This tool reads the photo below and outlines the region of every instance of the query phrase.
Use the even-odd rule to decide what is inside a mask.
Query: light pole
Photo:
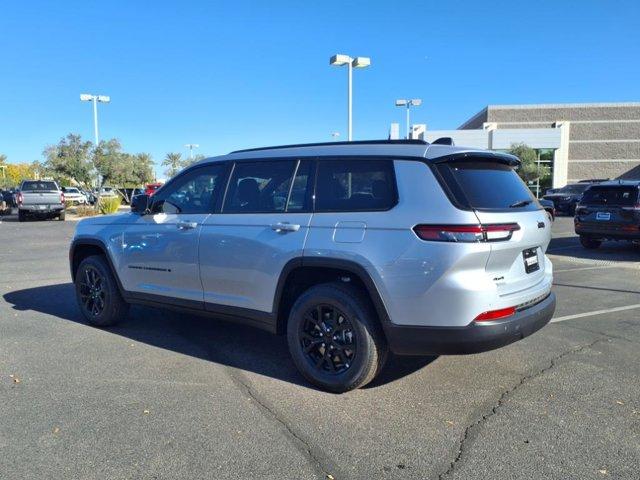
[[[335,54],[330,59],[330,65],[335,66],[340,66],[347,65],[348,69],[348,141],[352,141],[352,68],[364,68],[370,66],[370,58],[366,57],[357,57],[353,58],[347,55],[341,54]]]
[[[189,143],[191,144],[185,144],[184,146],[188,148],[190,153],[189,156],[190,160],[193,160],[193,149],[195,148],[199,148],[199,144],[193,144]]]
[[[97,110],[97,103],[110,103],[110,97],[104,95],[80,94],[80,101],[89,101],[93,102],[94,127],[95,147],[98,148],[99,142],[98,117]],[[99,208],[101,190],[102,186],[102,179],[98,171],[97,173],[98,187],[96,202],[96,208]]]
[[[95,143],[97,148],[99,141],[98,119],[97,108],[97,103],[110,103],[110,97],[103,95],[81,94],[79,99],[82,101],[89,101],[93,102],[94,126]]]
[[[410,106],[420,106],[423,100],[419,99],[398,99],[395,103],[396,106],[406,106],[406,138],[409,139],[410,137],[410,130],[409,132],[410,124]]]

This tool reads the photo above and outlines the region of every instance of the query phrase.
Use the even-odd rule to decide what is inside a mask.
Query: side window
[[[181,214],[204,214],[213,212],[215,198],[219,195],[225,175],[226,165],[221,164],[198,168],[177,178],[170,184],[152,197],[152,213]]]
[[[262,161],[250,163],[240,162],[236,163],[226,196],[223,213],[271,213],[284,212],[287,206],[287,201],[297,160],[289,161]]]
[[[311,170],[312,162],[308,160],[301,160],[297,170],[296,175],[291,190],[286,210],[288,212],[302,212],[310,210],[309,200],[309,196],[308,194],[311,189],[310,183],[311,179]]]
[[[372,211],[389,209],[395,205],[397,199],[392,160],[369,160],[348,159],[344,160],[319,160],[318,165],[315,212],[345,211]]]

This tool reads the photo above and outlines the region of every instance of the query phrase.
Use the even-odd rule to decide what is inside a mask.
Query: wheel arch
[[[319,258],[299,257],[289,261],[282,270],[278,283],[274,300],[273,311],[276,323],[276,332],[281,334],[285,332],[290,310],[297,297],[307,289],[314,285],[341,280],[346,275],[350,277],[348,281],[363,289],[368,295],[377,314],[382,327],[386,332],[386,326],[390,321],[388,313],[381,296],[371,276],[363,266],[353,261],[336,258]]]
[[[75,282],[75,278],[77,270],[81,262],[86,258],[93,255],[102,255],[105,257],[113,275],[116,280],[120,293],[124,295],[124,290],[119,278],[118,272],[115,268],[108,250],[105,244],[102,240],[93,238],[79,238],[72,242],[69,253],[69,258],[72,282]]]

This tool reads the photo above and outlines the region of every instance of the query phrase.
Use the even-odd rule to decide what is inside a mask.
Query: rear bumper
[[[23,212],[34,213],[46,213],[59,212],[64,210],[64,205],[44,205],[44,208],[40,208],[42,205],[21,205],[17,208]]]
[[[596,239],[630,240],[640,240],[640,226],[633,224],[601,225],[597,225],[581,223],[575,223],[575,230],[576,234],[590,237]]]
[[[478,353],[498,348],[522,339],[532,334],[547,324],[553,316],[556,304],[556,298],[554,293],[550,293],[545,299],[534,305],[518,312],[507,319],[490,322],[477,323],[473,322],[469,325],[464,327],[434,327],[387,325],[385,331],[390,348],[397,355],[450,355]]]
[[[45,214],[52,213],[56,213],[64,210],[64,205],[45,205],[43,209],[38,205],[23,205],[19,207],[19,211],[24,211],[30,213]]]

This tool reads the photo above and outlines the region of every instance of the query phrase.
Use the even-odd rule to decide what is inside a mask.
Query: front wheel
[[[594,239],[583,235],[580,236],[580,241],[583,247],[587,249],[596,249],[600,246],[602,242],[599,240]]]
[[[76,295],[79,308],[87,321],[94,326],[104,327],[114,325],[126,316],[128,309],[128,305],[122,297],[108,263],[103,255],[94,255],[86,258],[81,262],[75,276]]]
[[[287,337],[289,349],[294,363],[303,376],[311,383],[325,390],[340,393],[364,386],[374,378],[383,365],[387,354],[388,348],[376,314],[365,292],[357,288],[339,283],[317,285],[307,290],[297,299],[290,313],[287,328]]]

